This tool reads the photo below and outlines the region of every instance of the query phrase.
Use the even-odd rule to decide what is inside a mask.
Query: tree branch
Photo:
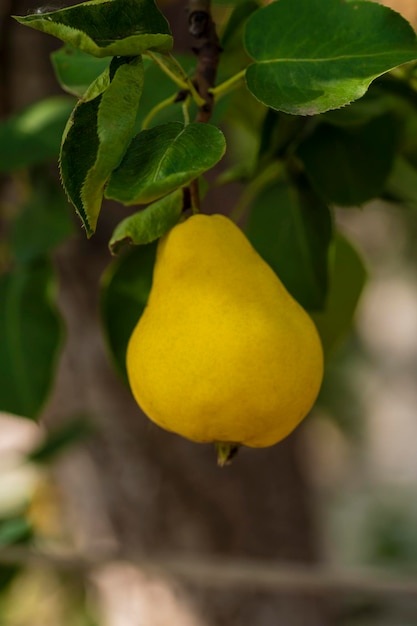
[[[217,70],[221,48],[215,24],[211,15],[211,0],[188,0],[188,28],[190,35],[195,39],[195,44],[192,49],[198,58],[198,64],[192,82],[204,102],[198,109],[196,122],[208,123],[212,114],[214,103],[214,96],[210,91],[215,85]],[[191,182],[189,187],[190,193],[191,207],[194,213],[198,212],[200,203],[198,183],[197,179]]]
[[[236,588],[251,591],[310,593],[320,595],[324,593],[333,595],[352,592],[375,596],[395,596],[417,598],[417,577],[402,576],[379,570],[363,569],[336,569],[325,566],[264,561],[249,559],[209,558],[205,556],[185,557],[181,555],[157,555],[150,557],[126,558],[123,554],[63,555],[42,552],[19,546],[0,547],[0,564],[39,565],[59,570],[80,572],[86,574],[95,568],[117,561],[124,561],[136,566],[152,575],[174,576],[183,580],[211,588]]]
[[[192,49],[198,58],[198,62],[195,74],[193,78],[193,82],[198,92],[204,100],[204,104],[200,106],[196,121],[203,122],[208,122],[212,114],[214,98],[209,89],[214,88],[221,49],[215,25],[211,15],[210,0],[189,0],[188,13],[189,32],[195,40],[195,44]]]

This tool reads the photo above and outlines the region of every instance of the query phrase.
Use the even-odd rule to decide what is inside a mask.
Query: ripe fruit
[[[263,261],[237,226],[225,216],[197,214],[176,226],[159,242],[151,292],[147,306],[130,339],[127,354],[127,367],[130,384],[136,400],[148,417],[162,427],[197,442],[214,442],[255,447],[270,446],[288,435],[308,413],[318,394],[323,374],[323,356],[320,341],[315,326],[307,314],[287,291],[272,269]]]

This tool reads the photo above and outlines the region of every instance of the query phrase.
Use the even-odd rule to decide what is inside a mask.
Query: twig
[[[213,109],[214,97],[210,90],[214,87],[215,83],[221,48],[215,25],[211,15],[211,5],[210,0],[189,0],[188,14],[189,32],[196,42],[192,49],[198,58],[198,62],[195,74],[193,78],[193,82],[198,92],[205,102],[200,106],[196,120],[200,122],[209,122]]]
[[[397,596],[414,598],[417,602],[417,577],[394,575],[387,572],[369,569],[334,569],[326,566],[253,560],[199,557],[185,557],[181,555],[160,555],[150,558],[127,559],[123,555],[113,554],[71,556],[45,553],[18,546],[0,548],[0,564],[40,565],[59,570],[80,572],[86,574],[98,567],[117,561],[124,561],[137,566],[152,575],[174,576],[188,582],[212,588],[236,588],[240,590],[276,592],[291,592],[315,594],[337,594],[356,593],[375,596]]]
[[[142,130],[147,129],[152,120],[158,113],[177,101],[177,92],[169,97],[160,102],[151,109],[144,119],[142,123]]]
[[[192,81],[198,93],[204,101],[198,108],[196,122],[208,123],[212,114],[214,103],[214,96],[211,90],[215,85],[217,70],[221,48],[215,25],[211,15],[211,0],[188,0],[188,17],[189,33],[195,39],[195,44],[192,49],[198,58],[197,67]],[[199,195],[198,180],[196,179],[190,182],[190,195],[192,203],[192,209],[194,213],[199,212]]]

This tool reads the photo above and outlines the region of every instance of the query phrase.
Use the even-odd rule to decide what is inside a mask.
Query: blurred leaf
[[[324,311],[312,313],[311,316],[316,325],[320,335],[325,353],[329,353],[347,333],[351,327],[354,314],[361,294],[366,281],[366,270],[358,253],[348,240],[338,232],[332,241],[330,249],[329,278],[329,287]]]
[[[90,84],[101,74],[107,69],[110,63],[111,59],[107,57],[103,58],[94,57],[70,45],[66,45],[51,54],[52,62],[57,79],[63,89],[71,94],[81,98],[87,90]]]
[[[6,172],[27,167],[58,157],[61,138],[65,125],[74,105],[74,99],[64,96],[44,99],[31,105],[15,115],[5,122],[0,124],[0,171]]]
[[[60,427],[48,432],[46,440],[43,442],[27,456],[27,460],[37,463],[44,463],[48,464],[52,461],[60,454],[68,448],[89,436],[92,431],[92,424],[84,417],[79,417]]]
[[[112,171],[119,163],[131,139],[136,119],[143,83],[143,66],[140,57],[124,58],[112,60],[107,76],[108,82],[101,94],[86,102],[80,101],[74,110],[64,134],[60,161],[62,180],[67,193],[81,218],[89,236],[94,233],[101,206],[104,187]],[[100,82],[96,82],[98,90]]]
[[[371,85],[369,89],[362,98],[342,108],[328,111],[320,116],[320,120],[324,121],[335,126],[346,127],[356,126],[366,124],[375,118],[391,113],[396,113],[396,107],[393,103],[392,98],[386,96],[378,81]]]
[[[324,307],[327,290],[327,262],[328,248],[331,237],[331,220],[328,208],[310,189],[294,185],[288,180],[281,180],[265,188],[254,200],[250,212],[246,231],[249,239],[259,253],[274,270],[288,290],[303,307],[309,310],[317,310]]]
[[[199,123],[192,123],[185,126],[175,121],[142,132],[133,139],[119,167],[113,172],[105,193],[106,197],[119,201],[127,205],[146,203],[157,199],[182,186],[186,185],[216,164],[222,157],[225,151],[225,140],[222,132],[212,125]]]
[[[413,209],[417,209],[417,171],[405,158],[400,155],[398,155],[395,160],[393,168],[386,184],[385,190],[389,199],[403,203]]]
[[[234,8],[223,32],[221,36],[221,45],[223,49],[226,49],[235,36],[240,32],[242,26],[251,14],[259,8],[259,4],[254,0],[241,0]]]
[[[21,212],[12,222],[11,229],[10,241],[14,257],[21,262],[27,262],[50,251],[75,230],[70,216],[69,205],[61,188],[54,181],[45,179],[45,173],[39,173],[40,178],[33,190],[31,195]]]
[[[11,545],[28,539],[32,533],[32,528],[26,517],[22,516],[17,516],[10,518],[6,518],[0,519],[0,546]]]
[[[136,245],[148,244],[162,236],[178,222],[183,208],[183,194],[181,189],[175,191],[138,212],[132,215],[120,222],[114,231],[109,243],[110,250],[113,254],[117,253],[122,245],[128,243]]]
[[[284,153],[294,139],[302,130],[306,123],[304,119],[298,116],[294,116],[268,109],[264,118],[260,134],[260,142],[258,158],[273,156],[279,156]]]
[[[416,521],[415,510],[411,510],[408,502],[404,502],[401,507],[396,503],[376,503],[367,523],[366,534],[366,543],[369,562],[380,567],[392,568],[417,572],[417,542],[415,532]]]
[[[0,547],[15,544],[26,544],[32,537],[33,533],[32,528],[27,518],[23,515],[15,515],[17,516],[0,519]],[[22,569],[22,565],[0,565],[0,592],[5,590],[19,573]]]
[[[370,120],[367,124],[344,127],[338,127],[327,124],[319,124],[310,136],[300,144],[297,153],[304,165],[307,173],[316,190],[327,202],[345,206],[357,206],[381,194],[392,167],[399,139],[399,127],[394,117],[390,113]]]
[[[0,277],[0,345],[0,410],[32,419],[36,418],[47,397],[55,371],[56,361],[61,342],[62,332],[61,321],[51,301],[51,289],[54,284],[54,275],[50,261],[41,257],[31,263],[16,267],[14,270]]]
[[[127,380],[125,358],[128,340],[146,305],[151,287],[156,251],[156,242],[143,246],[133,247],[110,264],[103,275],[101,294],[101,316],[108,345],[115,364],[120,374]]]
[[[50,34],[75,47],[96,57],[115,56],[136,56],[149,49],[167,52],[172,48],[172,39],[168,23],[152,0],[91,0],[70,7],[46,13],[37,13],[15,18],[20,23]]]
[[[214,0],[214,4],[221,5],[234,6],[239,4],[243,2],[245,2],[245,0]]]
[[[331,359],[326,359],[324,377],[317,403],[325,415],[340,428],[343,433],[355,443],[362,443],[365,434],[367,409],[363,401],[363,394],[357,392],[363,383],[362,374],[366,371],[365,358],[356,334],[353,332],[347,335],[346,340],[339,343],[338,349],[331,353]]]
[[[312,115],[340,107],[362,96],[375,78],[399,65],[417,59],[417,44],[415,32],[404,18],[390,9],[377,3],[331,0],[278,0],[257,11],[248,19],[245,36],[246,49],[255,63],[249,66],[246,73],[247,85],[252,94],[266,105],[278,110],[297,115]]]

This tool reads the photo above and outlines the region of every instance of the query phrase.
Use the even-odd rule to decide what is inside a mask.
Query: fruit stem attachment
[[[219,467],[223,467],[226,465],[230,465],[233,459],[239,450],[240,444],[231,443],[227,442],[216,442],[215,446],[217,454],[217,463]]]

